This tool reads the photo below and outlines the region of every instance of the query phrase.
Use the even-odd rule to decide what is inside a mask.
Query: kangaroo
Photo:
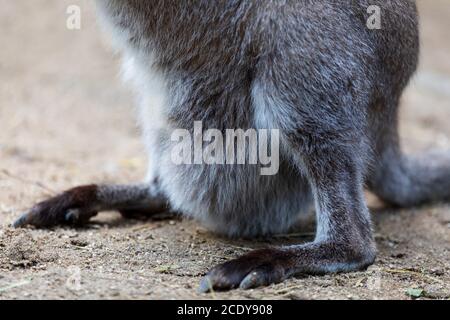
[[[310,243],[276,247],[254,251],[213,268],[200,283],[200,291],[246,289],[270,285],[300,274],[323,274],[363,270],[375,262],[376,250],[369,211],[364,196],[365,186],[388,204],[405,207],[450,200],[450,158],[448,153],[439,157],[411,157],[402,153],[398,133],[398,112],[401,95],[417,68],[419,53],[418,15],[415,1],[405,0],[265,0],[188,0],[97,0],[99,17],[124,57],[124,73],[132,83],[139,99],[139,118],[149,156],[148,173],[144,183],[130,186],[94,185],[77,187],[36,205],[14,223],[15,227],[34,226],[43,228],[67,224],[83,224],[100,211],[118,210],[127,218],[136,214],[152,215],[167,210],[198,220],[213,231],[226,236],[251,238],[286,232],[315,207],[317,225],[315,240]],[[192,132],[195,121],[201,121],[205,127],[219,129],[277,129],[280,133],[280,167],[277,174],[264,176],[259,172],[260,165],[178,165],[171,162],[172,132],[180,128]],[[372,29],[367,26],[368,8],[377,4],[381,13],[381,29]]]

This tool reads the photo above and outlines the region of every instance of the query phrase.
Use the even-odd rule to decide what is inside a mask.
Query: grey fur
[[[414,0],[266,0],[186,0],[97,0],[101,18],[126,58],[125,70],[140,99],[140,119],[150,156],[148,180],[150,188],[149,200],[161,193],[175,211],[200,220],[214,231],[233,237],[249,237],[284,232],[309,212],[310,206],[315,203],[318,226],[316,240],[309,244],[257,251],[217,267],[210,272],[202,283],[201,290],[255,287],[281,281],[297,273],[320,273],[358,270],[373,263],[376,251],[371,229],[370,215],[363,196],[365,182],[387,202],[404,206],[439,200],[450,200],[450,169],[448,157],[435,166],[409,159],[400,150],[398,135],[398,100],[417,67],[419,52],[418,17]],[[191,129],[195,121],[202,121],[207,128],[227,129],[276,128],[281,130],[281,165],[277,176],[261,176],[257,166],[176,166],[170,160],[170,133],[175,129]],[[382,30],[369,30],[366,26],[369,5],[381,6],[383,25]]]

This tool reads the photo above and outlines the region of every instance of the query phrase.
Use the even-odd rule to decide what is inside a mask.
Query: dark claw
[[[12,227],[16,228],[20,228],[26,226],[28,224],[29,218],[29,212],[22,214],[20,217],[13,222]]]
[[[65,214],[65,221],[68,223],[72,224],[77,223],[75,222],[79,220],[79,210],[74,209],[70,210]]]
[[[67,224],[74,225],[78,225],[82,224],[88,220],[91,217],[95,215],[87,211],[83,211],[79,209],[69,209],[65,216],[65,221]]]
[[[211,280],[208,276],[205,276],[200,282],[198,289],[198,292],[201,293],[207,293],[213,291],[213,288]]]
[[[242,281],[239,287],[240,289],[247,290],[267,285],[264,280],[264,275],[255,271],[246,276]]]

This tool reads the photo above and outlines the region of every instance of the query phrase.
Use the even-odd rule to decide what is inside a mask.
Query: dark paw
[[[203,278],[200,284],[199,292],[205,293],[214,290],[221,291],[239,288],[245,290],[282,282],[290,276],[289,272],[292,268],[293,263],[292,254],[287,251],[279,249],[266,249],[251,252],[237,259],[225,263],[216,267]]]
[[[94,205],[96,201],[97,187],[93,185],[91,186],[87,186],[75,188],[67,191],[55,197],[39,203],[19,218],[13,223],[13,227],[18,228],[28,226],[28,225],[43,228],[61,225],[80,225],[86,223],[89,219],[97,214]]]

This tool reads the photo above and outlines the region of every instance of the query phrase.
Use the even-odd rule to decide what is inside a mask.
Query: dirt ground
[[[424,299],[450,299],[450,204],[443,204],[410,210],[387,209],[369,195],[380,254],[375,265],[365,272],[319,277],[305,276],[263,289],[198,295],[195,290],[201,277],[210,267],[254,248],[270,244],[309,241],[312,233],[300,233],[255,241],[230,241],[214,236],[192,221],[166,220],[144,222],[124,220],[116,213],[103,213],[87,229],[15,230],[7,227],[20,213],[35,202],[69,187],[92,182],[108,182],[125,183],[141,180],[145,172],[145,156],[133,115],[131,95],[118,79],[118,58],[113,55],[106,39],[99,31],[95,21],[92,0],[0,0],[0,196],[0,299],[176,299],[181,298],[206,299],[411,299],[415,296]],[[423,54],[420,71],[403,99],[402,134],[405,147],[409,152],[450,148],[450,37],[450,0],[421,0]],[[71,31],[66,28],[66,9],[69,4],[78,4],[82,10],[82,29]]]

